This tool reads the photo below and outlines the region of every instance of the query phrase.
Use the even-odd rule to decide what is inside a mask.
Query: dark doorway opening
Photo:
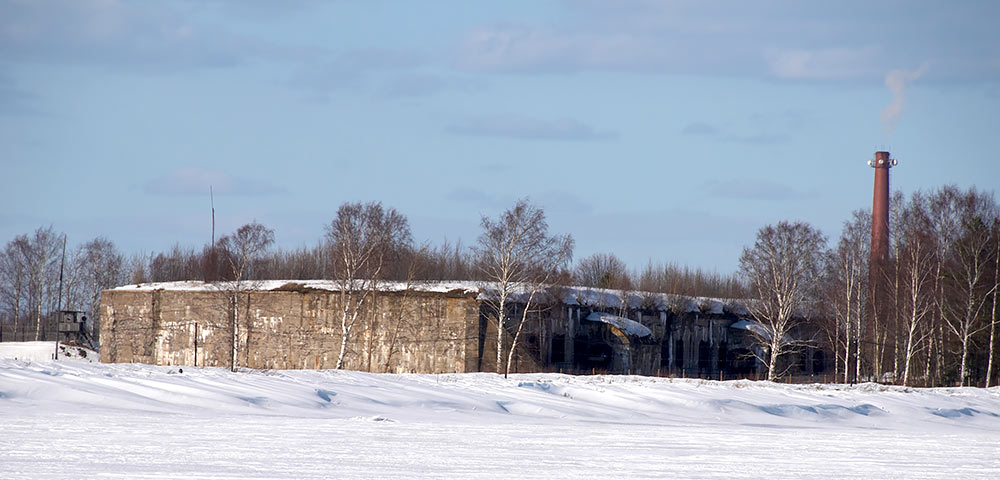
[[[728,354],[731,365],[731,373],[744,375],[755,373],[756,360],[751,351],[745,348],[739,348],[733,350]]]
[[[731,366],[730,359],[728,355],[728,348],[727,343],[724,342],[720,344],[717,357],[719,371],[728,372],[732,369]]]
[[[822,350],[818,350],[813,353],[813,374],[819,374],[824,373],[826,369],[826,363],[825,354]]]
[[[565,354],[565,335],[553,335],[551,349],[552,362],[557,363],[561,363],[566,361]]]
[[[700,372],[707,373],[711,370],[712,358],[711,345],[706,341],[699,341],[698,362],[698,368]]]
[[[684,369],[684,345],[683,340],[676,340],[674,351],[674,367],[678,369]]]

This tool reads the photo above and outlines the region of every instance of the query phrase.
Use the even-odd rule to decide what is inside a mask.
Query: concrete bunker
[[[694,299],[672,295],[553,285],[532,307],[512,360],[512,372],[610,373],[718,378],[763,373],[762,365],[755,359],[750,329],[762,327],[751,319],[738,300]],[[417,284],[383,283],[364,315],[377,321],[374,328],[360,328],[349,344],[345,368],[372,372],[427,373],[496,371],[496,316],[484,299],[490,286],[473,282],[424,282]],[[102,297],[101,358],[103,362],[137,362],[167,365],[231,366],[233,337],[229,323],[232,318],[218,286],[195,281],[125,286],[105,291]],[[239,366],[258,369],[333,369],[341,337],[335,281],[263,281],[247,292],[239,339]],[[822,344],[808,350],[810,356],[792,360],[795,375],[822,373],[829,354]],[[525,305],[514,299],[508,319],[519,319]],[[505,335],[516,330],[515,325],[504,325]],[[504,338],[509,347],[512,335]]]

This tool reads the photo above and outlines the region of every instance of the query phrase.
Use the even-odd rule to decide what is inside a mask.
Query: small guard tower
[[[86,313],[81,311],[67,310],[61,310],[55,313],[57,325],[57,340],[61,342],[75,342],[84,345],[89,345],[91,340],[86,323],[87,319]]]

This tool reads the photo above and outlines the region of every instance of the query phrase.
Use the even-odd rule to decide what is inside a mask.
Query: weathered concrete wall
[[[510,373],[525,373],[552,370],[545,357],[551,350],[551,346],[545,343],[545,339],[550,337],[553,329],[564,328],[565,320],[551,315],[551,310],[544,310],[540,313],[534,312],[529,314],[524,324],[510,363]],[[511,303],[505,322],[503,346],[504,350],[500,364],[501,368],[497,369],[497,327],[496,314],[492,307],[483,301],[480,306],[480,317],[479,330],[475,333],[481,342],[481,356],[478,360],[478,371],[502,373],[507,363],[508,354],[521,321],[524,305]]]
[[[557,303],[529,312],[510,366],[512,373],[548,371],[703,376],[751,374],[763,368],[750,353],[759,350],[746,331],[732,327],[741,317],[729,311],[686,311],[680,314],[657,309],[621,309]],[[378,295],[357,321],[347,346],[344,368],[373,372],[426,373],[497,371],[496,350],[497,322],[491,308],[466,289],[448,293],[416,291],[391,292]],[[137,362],[167,365],[231,366],[233,338],[233,306],[225,292],[206,290],[139,290],[118,289],[105,291],[102,297],[101,361],[108,362]],[[341,340],[340,293],[290,283],[278,289],[245,293],[239,298],[238,366],[260,369],[328,369],[336,366]],[[584,320],[594,310],[625,316],[648,327],[653,333],[639,339],[608,324]],[[833,358],[821,348],[811,348],[784,360],[795,364],[791,374],[822,373],[824,358]],[[524,306],[511,304],[504,330],[504,364]],[[810,338],[816,335],[804,327],[794,338]]]
[[[519,372],[542,371],[629,373],[645,375],[705,375],[730,370],[734,351],[750,348],[749,338],[739,331],[729,328],[739,317],[729,313],[704,313],[690,312],[679,315],[669,312],[649,310],[621,311],[615,308],[558,305],[537,316],[530,317],[519,344],[519,359],[514,370]],[[622,315],[649,328],[653,334],[642,339],[627,335],[610,325],[582,320],[595,311]],[[487,343],[495,343],[495,327],[491,327]],[[492,344],[485,347],[495,356],[495,348]],[[483,364],[494,365],[495,361],[486,360]]]
[[[374,308],[365,308],[351,331],[344,368],[371,371],[436,373],[475,371],[479,354],[479,303],[472,295],[422,292],[396,292],[376,296]],[[137,362],[166,365],[230,366],[233,341],[233,309],[227,293],[207,291],[160,290],[146,291],[109,290],[102,293],[101,361],[106,362]],[[327,369],[336,367],[341,341],[341,314],[339,293],[321,290],[245,292],[240,300],[238,366],[261,369]]]

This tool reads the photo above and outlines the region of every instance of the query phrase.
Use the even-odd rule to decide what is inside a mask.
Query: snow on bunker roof
[[[586,317],[585,320],[595,322],[605,323],[613,326],[621,330],[628,335],[639,337],[651,336],[652,332],[649,328],[636,321],[610,314],[598,312],[593,312]]]
[[[616,290],[581,286],[551,286],[536,297],[535,301],[561,301],[566,304],[587,307],[603,307],[627,305],[631,309],[649,308],[660,311],[670,311],[678,313],[699,313],[717,315],[729,313],[741,317],[749,315],[744,300],[703,297],[691,297],[674,294]],[[381,292],[401,292],[406,291],[475,296],[482,300],[493,297],[497,287],[495,283],[475,281],[379,281],[377,289]],[[341,290],[341,282],[336,280],[261,280],[245,282],[241,289],[255,291],[297,291],[314,290],[337,291]],[[231,288],[230,282],[173,281],[136,284],[117,287],[112,289],[116,291],[222,291]],[[529,297],[530,287],[526,284],[516,284],[513,289],[511,300],[522,303]]]

